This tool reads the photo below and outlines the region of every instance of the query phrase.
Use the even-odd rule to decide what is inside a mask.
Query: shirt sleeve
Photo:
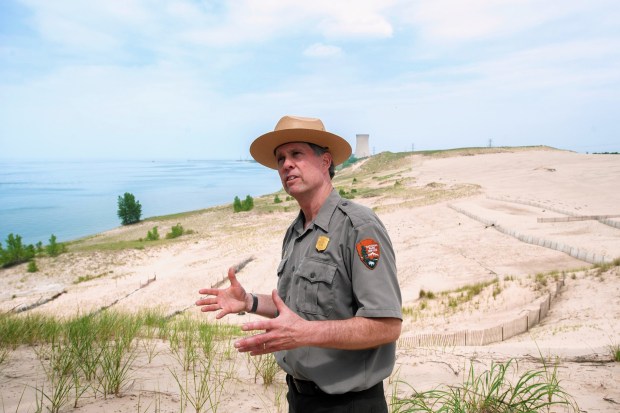
[[[394,251],[389,237],[385,228],[379,219],[375,217],[352,231],[349,246],[353,249],[350,253],[353,292],[358,303],[358,309],[355,315],[370,318],[388,317],[402,319],[402,300],[397,275]]]

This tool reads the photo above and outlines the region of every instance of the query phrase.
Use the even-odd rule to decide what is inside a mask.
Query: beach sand
[[[519,372],[543,368],[543,363],[556,364],[560,383],[584,412],[620,412],[620,363],[611,361],[610,346],[620,346],[620,268],[591,269],[595,261],[608,262],[620,256],[620,156],[582,154],[542,148],[527,150],[507,150],[440,157],[409,155],[378,171],[361,174],[360,164],[341,172],[334,183],[340,188],[397,188],[354,200],[375,209],[389,231],[395,251],[405,314],[394,375],[384,383],[388,397],[412,392],[404,385],[395,390],[397,379],[420,391],[462,383],[472,365],[477,373],[495,363],[513,360]],[[248,291],[267,293],[276,287],[275,269],[279,262],[282,235],[298,212],[292,200],[280,205],[235,215],[227,205],[178,218],[183,227],[195,231],[174,241],[142,249],[69,252],[56,258],[38,259],[39,273],[27,273],[25,265],[1,270],[0,311],[67,317],[95,312],[105,307],[128,312],[153,307],[171,315],[180,312],[212,322],[214,316],[201,313],[194,305],[198,289],[223,283],[228,267],[246,263],[237,277]],[[154,342],[157,356],[150,360],[142,351],[133,365],[131,383],[117,396],[90,395],[80,400],[76,409],[65,407],[63,411],[108,412],[181,411],[179,387],[173,376],[175,361],[166,342]],[[286,411],[284,373],[278,372],[275,384],[264,386],[259,378],[255,383],[253,365],[246,355],[234,355],[228,361],[235,377],[226,383],[217,412]],[[11,352],[0,366],[0,393],[3,412],[34,411],[37,397],[33,388],[45,382],[41,364],[31,348],[21,347]],[[176,221],[148,221],[90,237],[80,245],[96,244],[110,240],[142,238],[155,224],[164,235]],[[474,337],[473,332],[493,332],[526,316],[528,331],[484,345],[465,345],[453,337]],[[234,315],[223,320],[238,325],[253,319],[253,315]],[[481,285],[481,292],[468,299],[464,292]],[[431,293],[436,298],[420,299],[420,292]],[[74,283],[80,277],[88,277],[90,281]]]

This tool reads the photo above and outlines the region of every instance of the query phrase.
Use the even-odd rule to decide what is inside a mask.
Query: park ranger
[[[277,270],[277,289],[270,294],[247,293],[236,278],[234,269],[229,269],[230,287],[223,289],[201,289],[199,293],[207,296],[197,301],[203,311],[219,311],[217,319],[231,313],[248,312],[260,314],[267,319],[246,323],[242,328],[246,331],[258,330],[262,332],[237,341],[235,345],[238,351],[258,355],[274,352],[279,365],[287,373],[289,412],[388,412],[382,381],[391,374],[395,360],[395,343],[401,332],[401,296],[397,278],[394,252],[385,227],[372,210],[340,197],[332,184],[335,166],[344,162],[351,154],[351,147],[342,137],[326,131],[320,119],[284,116],[272,131],[257,138],[250,147],[250,153],[257,162],[278,171],[284,190],[298,201],[301,210],[284,235],[281,260]]]

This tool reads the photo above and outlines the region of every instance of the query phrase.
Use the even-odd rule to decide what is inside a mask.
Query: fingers
[[[228,277],[230,282],[230,286],[224,289],[214,288],[204,288],[199,290],[199,293],[208,297],[203,297],[196,301],[196,305],[201,307],[201,312],[209,312],[222,310],[216,314],[216,319],[220,319],[228,314],[237,313],[241,311],[245,311],[247,294],[244,289],[238,281],[236,277],[236,271],[234,267],[228,268]]]
[[[236,277],[236,271],[234,267],[230,267],[228,270],[228,277],[230,281],[231,287],[239,287],[241,286]]]
[[[243,324],[241,328],[242,330],[243,331],[249,331],[260,330],[269,331],[272,327],[272,321],[270,320],[257,320],[259,321],[250,322]]]
[[[222,308],[218,305],[217,304],[213,305],[205,305],[200,308],[200,311],[203,312],[208,312],[217,311],[221,309]]]
[[[250,352],[252,356],[270,353],[279,350],[273,346],[269,344],[269,336],[266,334],[259,334],[254,336],[253,336],[239,340],[234,343],[235,348],[240,352]]]
[[[195,302],[196,306],[201,306],[200,311],[203,312],[209,312],[216,311],[222,309],[221,305],[218,301],[217,297],[206,297],[201,299],[200,299]]]
[[[277,309],[279,314],[282,314],[282,312],[288,309],[288,308],[284,302],[280,297],[276,289],[272,290],[272,299]]]
[[[234,267],[230,267],[228,270],[228,277],[231,284],[231,287],[239,287],[241,286],[237,279],[236,278],[236,271]],[[203,288],[198,291],[199,294],[204,295],[213,295],[217,296],[220,293],[221,289],[215,288]]]
[[[198,306],[208,305],[217,304],[217,298],[215,297],[206,297],[198,300],[194,303]]]

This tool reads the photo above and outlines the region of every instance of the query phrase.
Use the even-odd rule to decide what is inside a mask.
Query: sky
[[[372,153],[465,147],[544,145],[581,152],[620,152],[620,2],[616,0],[341,0],[231,0],[227,1],[155,0],[0,0],[0,158],[19,159],[170,159],[249,159],[249,144],[259,135],[272,130],[283,114],[319,117],[328,130],[345,138],[355,147],[356,134],[369,134]]]

